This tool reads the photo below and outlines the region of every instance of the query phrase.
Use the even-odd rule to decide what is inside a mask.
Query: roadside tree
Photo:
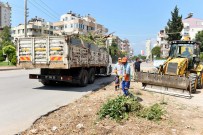
[[[161,52],[161,48],[158,46],[157,46],[153,48],[152,51],[152,55],[158,57],[156,58],[160,58]]]
[[[177,6],[175,7],[173,12],[171,12],[171,16],[172,18],[168,20],[167,26],[166,26],[165,30],[168,36],[167,40],[170,41],[176,40],[180,40],[181,39],[181,35],[180,32],[182,31],[183,27],[182,19],[182,15],[179,15],[179,10]]]
[[[200,46],[201,52],[203,52],[203,31],[199,31],[196,35],[195,40],[201,43]]]
[[[12,64],[14,64],[15,66],[16,62],[13,60],[16,59],[16,50],[14,46],[10,45],[3,47],[3,53],[6,54],[8,61],[12,62]],[[13,62],[12,61],[13,61]]]
[[[1,49],[0,52],[0,62],[4,61],[5,59],[3,55],[3,51]]]

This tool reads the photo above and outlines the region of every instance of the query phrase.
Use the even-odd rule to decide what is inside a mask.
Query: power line
[[[31,5],[37,9],[38,9],[48,16],[54,20],[58,20],[58,18],[54,17],[49,14],[45,12],[40,8],[33,3],[29,0],[29,2]]]
[[[49,11],[36,1],[34,0],[34,4],[35,3],[45,11],[53,16],[53,17],[58,18],[58,16],[56,16],[53,14],[51,14],[53,13]]]
[[[54,13],[58,16],[60,16],[60,14],[51,8],[44,2],[42,0],[38,0],[42,2],[40,3],[43,3],[50,11],[54,11],[52,12]]]

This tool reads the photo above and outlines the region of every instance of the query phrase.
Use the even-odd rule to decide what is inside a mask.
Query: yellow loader
[[[198,42],[190,41],[172,41],[170,45],[170,49],[169,56],[165,63],[158,68],[158,72],[154,73],[146,72],[136,72],[135,75],[135,81],[137,82],[141,82],[144,90],[156,92],[170,95],[183,97],[190,98],[192,97],[191,93],[196,93],[196,89],[198,88],[202,88],[203,86],[203,66],[200,62],[200,45]]]

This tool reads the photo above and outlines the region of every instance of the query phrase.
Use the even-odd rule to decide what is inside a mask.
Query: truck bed
[[[95,45],[86,43],[82,41],[78,38],[71,38],[67,42],[66,37],[61,37],[57,36],[59,37],[39,37],[23,38],[19,38],[18,43],[18,48],[17,52],[18,56],[18,67],[25,68],[43,68],[64,69],[68,69],[76,67],[94,67],[107,66],[109,61],[109,56],[106,50],[100,48]]]

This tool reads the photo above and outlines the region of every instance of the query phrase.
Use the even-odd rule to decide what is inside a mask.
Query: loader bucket
[[[142,72],[136,72],[135,75],[135,81],[143,83],[143,90],[151,91],[166,94],[176,96],[187,97],[191,97],[190,90],[188,90],[190,83],[189,78],[185,77],[174,76],[168,75],[160,75],[156,73]]]

